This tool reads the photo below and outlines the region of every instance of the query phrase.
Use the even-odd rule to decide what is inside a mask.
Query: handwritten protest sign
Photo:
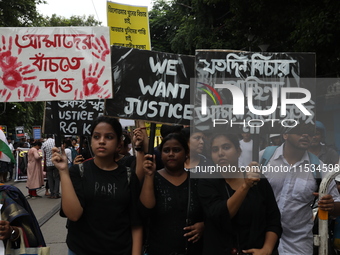
[[[192,107],[190,104],[190,78],[194,77],[194,57],[181,55],[141,50],[112,46],[111,48],[114,85],[114,98],[106,100],[105,107],[105,111],[107,115],[121,118],[175,124],[189,124],[192,114]]]
[[[307,133],[307,127],[311,130],[315,122],[315,79],[315,54],[309,53],[262,53],[234,52],[219,50],[212,51],[202,50],[196,50],[196,84],[190,87],[196,90],[191,102],[195,105],[194,118],[191,125],[201,130],[237,133],[248,132],[256,134],[263,133],[283,133],[292,130],[296,131],[298,127],[303,127],[303,132]]]
[[[112,2],[107,2],[107,11],[108,25],[110,28],[110,35],[111,45],[127,47],[139,49],[150,50],[151,48],[150,38],[149,31],[148,14],[147,7],[139,6],[124,5]]]
[[[0,42],[0,102],[33,101],[68,100],[89,99],[108,98],[112,97],[112,89],[109,38],[109,32],[107,27],[40,27],[8,28],[0,28],[1,39]]]
[[[90,135],[91,126],[93,121],[99,116],[103,114],[104,106],[104,100],[88,100],[66,101],[58,101],[58,116],[53,116],[51,102],[46,102],[45,112],[44,127],[44,133],[56,134],[67,135]],[[59,126],[55,125],[53,119],[59,118]]]

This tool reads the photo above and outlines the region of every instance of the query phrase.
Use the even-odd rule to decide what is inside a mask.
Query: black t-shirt
[[[271,187],[267,179],[262,178],[260,182],[249,190],[243,202],[236,215],[231,220],[226,204],[229,197],[233,195],[235,191],[231,189],[229,185],[222,179],[203,179],[199,180],[198,191],[206,216],[204,236],[204,249],[203,254],[225,255],[230,254],[231,248],[238,248],[241,250],[255,248],[261,249],[264,243],[266,232],[269,231],[276,233],[280,238],[282,230],[280,213]]]
[[[77,222],[69,221],[67,239],[67,244],[70,250],[78,254],[102,254],[131,255],[132,240],[131,233],[131,225],[141,225],[138,214],[137,205],[139,194],[139,185],[138,180],[135,174],[131,172],[130,183],[128,181],[128,176],[126,168],[120,164],[118,168],[112,171],[105,171],[99,168],[95,165],[93,159],[83,163],[84,167],[84,176],[80,177],[79,166],[75,165],[70,168],[70,176],[78,198],[83,208],[83,214]]]
[[[171,183],[157,172],[156,171],[154,179],[154,184],[156,203],[155,207],[151,211],[148,239],[147,242],[149,246],[147,252],[150,255],[165,255],[174,254],[174,252],[184,252],[188,238],[183,236],[187,231],[182,230],[186,225],[188,201],[188,189],[189,177],[181,185],[176,186]],[[203,221],[203,209],[200,204],[197,192],[197,180],[191,178],[190,183],[190,194],[189,226]],[[193,245],[192,242],[188,243],[188,254],[193,254],[197,255],[201,254],[202,248],[202,242],[201,240]]]

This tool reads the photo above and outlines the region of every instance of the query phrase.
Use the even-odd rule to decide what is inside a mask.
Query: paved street
[[[28,198],[28,202],[29,202],[32,209],[33,210],[41,228],[46,244],[51,247],[51,255],[62,255],[67,254],[67,246],[65,242],[66,236],[67,231],[65,226],[66,224],[66,218],[59,217],[60,199],[50,199],[45,196],[45,189],[41,189],[43,190],[38,191],[38,195],[42,196],[42,198]],[[28,193],[26,186],[26,182],[15,182],[11,181],[6,183],[6,185],[13,185],[20,189],[24,195],[27,195]]]

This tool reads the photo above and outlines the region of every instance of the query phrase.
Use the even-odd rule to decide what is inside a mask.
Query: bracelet
[[[135,150],[138,151],[142,151],[143,150],[142,147],[135,147]]]

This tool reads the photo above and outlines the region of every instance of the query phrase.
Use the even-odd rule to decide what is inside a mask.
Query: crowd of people
[[[66,241],[70,255],[95,254],[202,255],[227,255],[242,254],[265,255],[273,254],[288,255],[313,255],[313,218],[311,205],[317,195],[319,180],[314,175],[312,169],[316,165],[324,168],[339,165],[339,153],[325,144],[326,129],[321,122],[317,122],[315,134],[275,134],[268,136],[268,144],[261,148],[260,163],[252,161],[253,146],[248,146],[252,141],[250,134],[235,135],[229,134],[207,134],[189,127],[162,125],[161,130],[162,139],[160,145],[150,150],[148,136],[143,123],[130,134],[123,129],[117,119],[101,116],[92,124],[91,137],[82,147],[85,153],[71,154],[74,148],[71,139],[66,139],[58,149],[52,136],[43,143],[37,142],[33,143],[28,153],[27,186],[31,197],[37,196],[35,190],[44,185],[42,176],[41,161],[44,157],[36,152],[41,148],[45,156],[47,177],[51,198],[61,198],[61,214],[68,219]],[[330,185],[326,195],[318,198],[317,204],[320,209],[329,213],[333,220],[340,215],[340,199],[335,180]],[[236,170],[211,174],[205,172],[198,175],[197,170],[210,166]],[[278,167],[285,170],[280,172],[261,172],[261,165],[274,168]],[[322,171],[320,178],[324,177],[326,173]],[[250,170],[245,172],[241,170],[245,167]]]

